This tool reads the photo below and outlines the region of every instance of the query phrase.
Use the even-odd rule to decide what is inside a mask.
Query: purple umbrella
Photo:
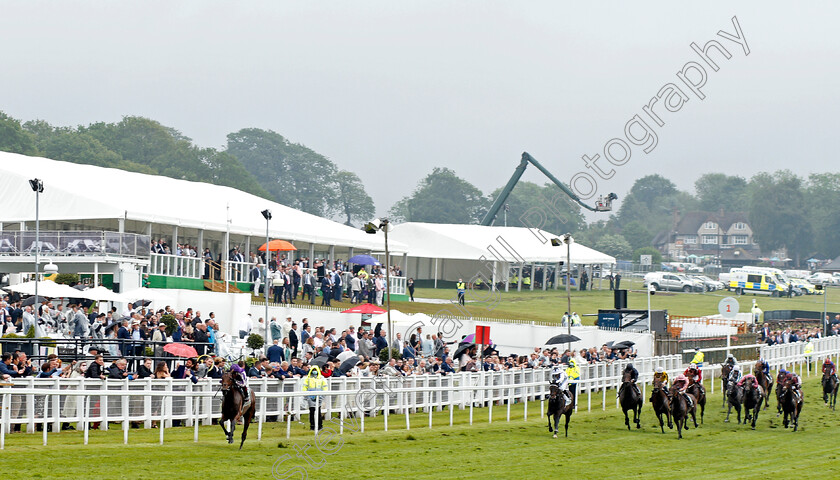
[[[475,334],[474,333],[472,334],[468,335],[460,342],[474,343],[475,338]],[[490,338],[489,342],[490,345],[494,345],[496,343],[491,340]]]

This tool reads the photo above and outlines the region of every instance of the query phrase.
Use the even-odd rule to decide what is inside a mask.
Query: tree
[[[747,182],[744,178],[737,176],[731,176],[721,173],[709,173],[703,175],[695,181],[695,187],[699,203],[699,209],[702,211],[715,212],[722,208],[726,211],[730,212],[737,211],[743,211],[746,205],[747,193]]]
[[[814,231],[814,244],[819,252],[832,258],[840,255],[840,238],[837,234],[840,230],[840,210],[833,207],[840,204],[840,174],[836,173],[810,174],[805,193],[807,200],[807,215],[811,219]]]
[[[662,262],[662,254],[655,248],[651,246],[636,249],[633,253],[633,262],[639,263],[641,255],[652,255],[652,267],[657,268],[656,266]]]
[[[547,183],[541,186],[531,182],[520,181],[511,192],[506,202],[509,207],[507,214],[507,226],[537,228],[556,234],[578,231],[585,223],[580,205],[571,201],[567,195],[558,189],[555,185]],[[504,225],[505,212],[501,209],[495,219],[494,225]],[[492,203],[498,197],[502,189],[497,189],[490,196],[487,202]]]
[[[396,203],[389,212],[394,219],[412,222],[470,224],[478,223],[485,213],[487,206],[487,201],[480,190],[468,182],[460,178],[451,169],[435,167],[432,172],[423,179],[412,194]]]
[[[635,220],[622,227],[622,235],[629,243],[634,251],[643,247],[651,246],[653,236],[644,223]]]
[[[749,223],[763,251],[768,252],[783,247],[788,250],[788,255],[793,255],[799,265],[800,255],[806,254],[811,245],[813,230],[812,226],[806,215],[806,205],[802,179],[785,169],[772,174],[763,172],[756,175],[751,179],[749,186]]]
[[[624,237],[619,234],[609,235],[609,234],[601,237],[595,244],[593,248],[601,252],[612,256],[618,259],[629,259],[633,251],[630,245]]]
[[[0,110],[0,150],[7,152],[28,155],[38,155],[33,135],[23,129],[19,121],[10,117]]]
[[[277,202],[315,215],[326,216],[334,209],[337,168],[329,159],[302,145],[292,143],[276,132],[254,128],[248,128],[227,135],[227,152],[237,158],[264,189],[272,195]]]
[[[336,176],[337,192],[337,212],[346,218],[345,225],[352,226],[354,220],[363,222],[371,219],[375,212],[374,202],[365,190],[363,183],[355,173],[347,171],[339,171]]]
[[[679,191],[671,181],[659,175],[648,175],[637,180],[623,201],[616,218],[617,224],[621,229],[635,221],[643,224],[651,235],[666,229],[670,229],[673,223],[673,215],[675,211],[683,213],[697,209],[697,201],[693,196],[685,192]]]

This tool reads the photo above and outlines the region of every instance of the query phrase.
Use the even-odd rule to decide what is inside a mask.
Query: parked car
[[[807,295],[822,294],[824,290],[817,290],[814,284],[804,279],[800,278],[789,278],[794,288],[797,288]]]
[[[705,290],[705,286],[700,281],[693,279],[681,274],[666,272],[651,272],[645,275],[644,282],[645,289],[652,285],[658,291],[666,291],[701,292]]]
[[[725,288],[725,286],[723,282],[711,279],[710,277],[703,275],[695,275],[691,277],[701,282],[702,282],[705,291],[712,291],[721,290]]]
[[[813,274],[806,279],[813,284],[836,284],[840,283],[834,275],[828,273],[822,272],[818,272]]]

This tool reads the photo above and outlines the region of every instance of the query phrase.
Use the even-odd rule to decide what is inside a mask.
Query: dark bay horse
[[[250,404],[246,409],[242,409],[244,397],[238,388],[236,388],[232,372],[226,372],[221,379],[223,395],[222,402],[222,416],[219,423],[228,439],[229,444],[233,444],[235,427],[241,417],[243,421],[243,431],[241,436],[240,451],[244,443],[249,426],[255,415],[256,407],[255,396],[253,390],[249,389]],[[230,421],[230,430],[228,431],[225,426],[226,421]]]
[[[773,391],[773,381],[772,377],[764,373],[763,365],[761,361],[757,361],[755,365],[754,370],[754,374],[757,379],[760,386],[765,394],[769,395],[769,393]],[[769,402],[765,402],[764,409],[766,409]]]
[[[720,377],[722,384],[721,392],[724,392],[723,399],[723,406],[725,406],[727,402],[726,394],[729,382],[729,376],[733,368],[733,366],[727,363],[724,363],[721,368],[721,373]]]
[[[833,410],[835,410],[836,400],[838,392],[838,378],[834,375],[823,374],[822,382],[823,392],[823,401]]]
[[[739,425],[741,422],[741,406],[743,402],[744,392],[743,387],[739,386],[733,380],[725,391],[725,397],[729,405],[725,422],[729,422],[729,418],[732,408],[734,407],[737,413],[737,420]]]
[[[793,432],[797,431],[798,425],[798,418],[803,406],[803,399],[800,393],[798,396],[794,391],[791,381],[786,379],[781,390],[781,405],[784,413],[783,422],[785,428],[788,428],[790,422],[793,424]]]
[[[673,420],[677,427],[678,433],[678,438],[682,439],[682,431],[684,427],[687,431],[689,427],[686,421],[689,415],[691,416],[696,429],[698,426],[696,420],[696,399],[690,408],[686,399],[679,391],[679,387],[671,386],[670,390],[671,396],[671,400],[670,404]],[[691,396],[689,393],[685,395]]]
[[[673,429],[673,426],[670,409],[670,401],[668,395],[663,386],[661,380],[655,378],[653,386],[653,390],[651,400],[652,407],[656,416],[659,421],[662,433],[665,433],[664,428],[663,415],[666,416],[669,429]]]
[[[706,400],[706,395],[705,390],[702,385],[696,382],[693,375],[691,373],[688,378],[690,383],[689,387],[687,389],[687,393],[691,394],[697,399],[697,403],[700,407],[701,415],[701,424],[703,423],[703,419],[704,415]]]
[[[568,402],[565,396],[560,390],[558,384],[551,384],[550,388],[548,406],[548,426],[549,432],[554,432],[553,438],[557,438],[557,432],[561,415],[565,415],[565,436],[568,437],[568,429],[570,417],[574,410],[574,399]],[[553,421],[553,429],[552,426],[552,419]]]
[[[785,377],[785,375],[781,369],[777,375],[776,382],[776,389],[777,407],[777,417],[781,415],[782,411],[782,389]],[[769,391],[768,393],[768,402],[769,400]]]
[[[746,381],[744,385],[743,402],[745,415],[744,420],[744,424],[750,423],[753,430],[755,430],[756,421],[764,399],[764,393],[761,386],[755,386],[752,381]]]
[[[633,411],[633,421],[636,425],[636,429],[640,428],[640,416],[643,403],[643,399],[641,395],[635,388],[635,384],[631,379],[630,373],[626,372],[623,377],[623,381],[619,395],[619,401],[625,417],[625,424],[629,430],[631,430],[629,417],[627,411]]]

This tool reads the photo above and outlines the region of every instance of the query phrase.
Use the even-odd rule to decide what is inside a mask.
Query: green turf
[[[272,466],[286,455],[290,456],[276,470],[281,473],[295,466],[306,468],[308,477],[293,475],[284,478],[338,479],[343,478],[479,479],[584,478],[613,477],[630,478],[701,478],[734,479],[773,478],[782,475],[797,478],[838,478],[840,471],[834,440],[840,423],[840,414],[828,410],[819,397],[819,380],[813,377],[805,381],[806,400],[798,433],[783,428],[772,407],[760,415],[756,431],[734,423],[725,424],[720,394],[710,395],[703,426],[687,431],[679,441],[675,430],[661,434],[648,403],[643,409],[641,430],[627,431],[612,391],[607,393],[607,410],[601,411],[600,395],[592,395],[593,412],[585,412],[587,396],[580,396],[581,411],[572,417],[569,438],[552,439],[539,415],[539,403],[530,403],[528,421],[523,420],[523,405],[512,407],[512,422],[505,422],[506,407],[494,407],[493,423],[488,424],[488,409],[474,409],[474,424],[469,426],[468,410],[455,410],[455,427],[449,427],[449,411],[434,413],[434,429],[428,429],[428,414],[411,414],[411,429],[406,431],[405,416],[390,416],[390,430],[384,433],[381,417],[367,420],[365,433],[346,431],[330,443],[333,447],[342,444],[336,453],[324,457],[311,445],[308,451],[317,469],[296,456],[296,449],[313,443],[313,435],[301,424],[293,423],[291,440],[285,438],[285,424],[266,424],[261,442],[256,440],[256,426],[242,451],[224,442],[219,427],[201,427],[199,444],[193,443],[193,428],[166,429],[164,446],[158,445],[158,430],[130,430],[129,445],[122,445],[122,431],[92,432],[89,446],[83,446],[81,432],[50,434],[48,447],[41,446],[41,434],[15,434],[6,437],[6,450],[0,454],[0,468],[11,478],[118,478],[145,479],[272,478]]]
[[[558,322],[567,308],[566,290],[499,292],[499,301],[492,304],[488,301],[468,303],[465,308],[472,316]],[[695,316],[717,314],[720,299],[735,294],[725,291],[705,293],[660,292],[651,297],[651,308],[656,309],[666,309],[672,315]],[[792,309],[818,311],[823,310],[823,296],[819,295],[788,298],[771,298],[764,296],[745,295],[738,298],[742,312],[748,312],[752,304],[752,299],[756,299],[762,310],[788,310]],[[598,309],[613,309],[613,292],[608,290],[608,283],[604,281],[604,290],[581,291],[571,290],[572,310],[582,315],[597,314]],[[647,295],[641,288],[641,279],[622,280],[622,287],[628,288],[628,307],[634,309],[647,309]],[[419,312],[433,314],[441,309],[442,305],[417,302],[392,302],[392,308],[407,313]],[[417,288],[415,298],[455,299],[455,290]],[[840,308],[840,295],[829,293],[828,310]],[[592,324],[596,318],[583,316],[584,324]],[[467,300],[476,300],[475,296],[468,292]]]

